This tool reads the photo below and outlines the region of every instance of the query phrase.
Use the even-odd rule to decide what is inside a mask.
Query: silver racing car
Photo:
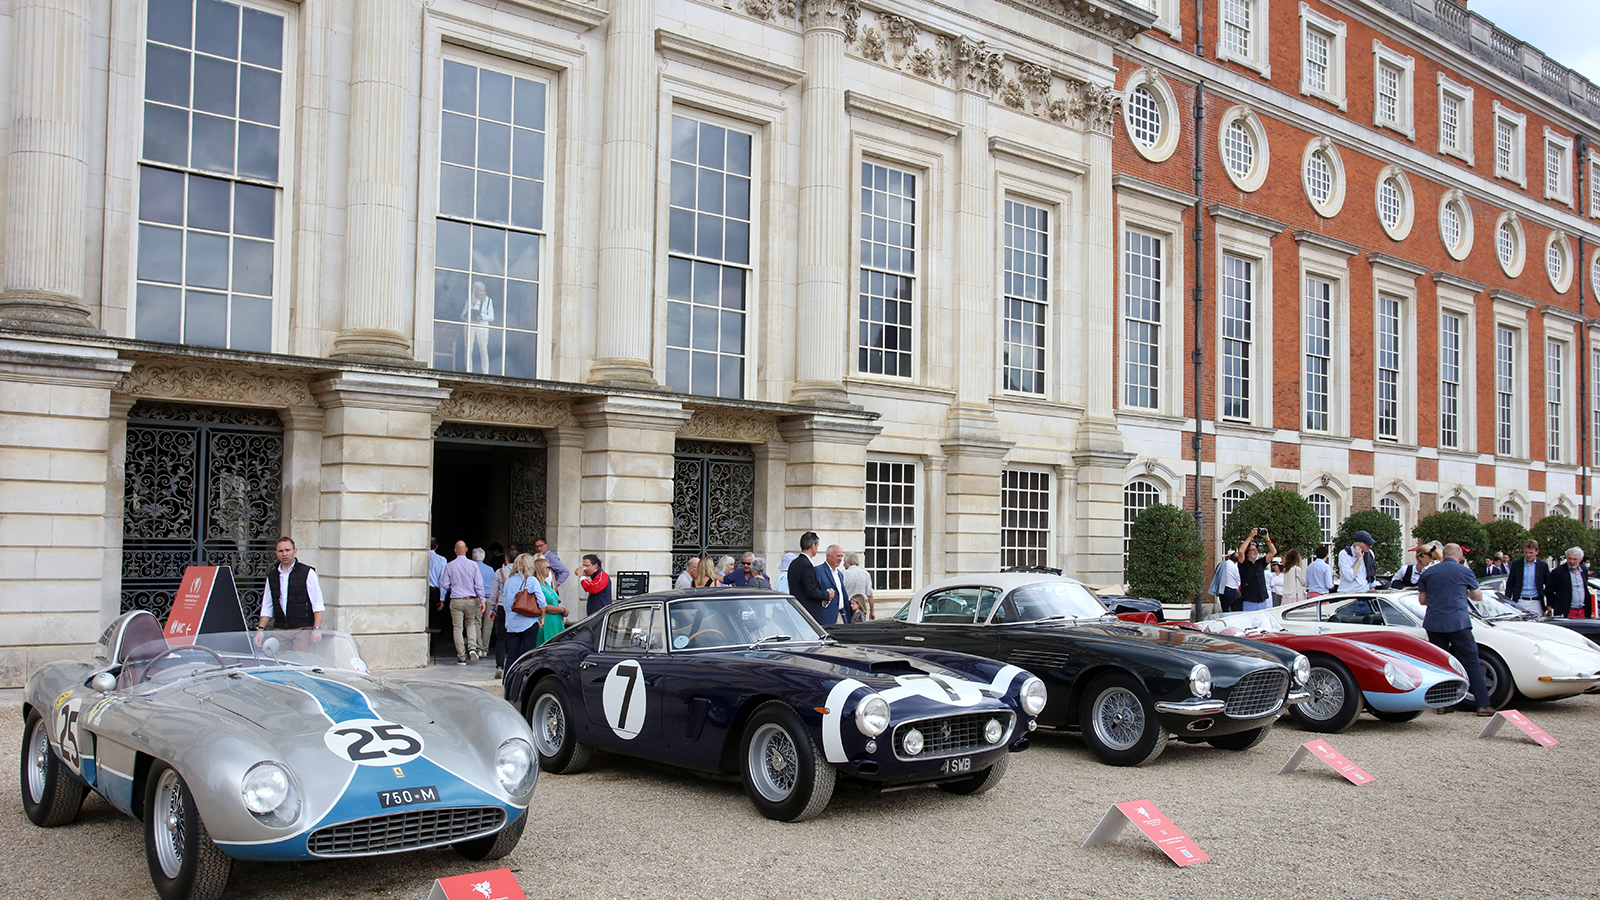
[[[164,900],[210,900],[223,894],[234,860],[285,861],[365,856],[449,845],[469,860],[495,859],[512,852],[522,835],[538,769],[528,724],[511,705],[473,686],[407,681],[369,675],[350,636],[330,631],[201,634],[191,643],[169,643],[149,612],[132,612],[117,619],[102,633],[90,662],[60,662],[40,668],[28,682],[22,713],[26,721],[21,760],[21,790],[25,812],[34,824],[50,828],[73,822],[89,789],[142,822],[151,880]]]

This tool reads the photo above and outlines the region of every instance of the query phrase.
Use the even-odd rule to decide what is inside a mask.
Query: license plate
[[[440,800],[437,786],[421,786],[419,787],[399,789],[377,792],[381,808],[385,809],[402,806],[436,802]]]
[[[941,773],[946,774],[955,774],[970,773],[972,769],[972,761],[970,757],[963,757],[944,760],[941,766]]]

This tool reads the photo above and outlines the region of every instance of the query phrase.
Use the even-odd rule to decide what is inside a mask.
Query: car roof
[[[949,577],[924,587],[917,595],[920,596],[936,590],[952,587],[980,585],[996,587],[1003,591],[1008,591],[1025,585],[1041,583],[1069,583],[1082,585],[1082,583],[1070,577],[1037,572],[998,572],[996,573],[979,573]]]

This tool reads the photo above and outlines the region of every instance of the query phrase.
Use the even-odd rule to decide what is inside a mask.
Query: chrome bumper
[[[1291,690],[1287,696],[1286,701],[1286,705],[1292,705],[1304,702],[1312,698],[1312,694],[1308,691],[1304,690]]]
[[[1223,700],[1193,698],[1188,700],[1178,702],[1166,701],[1156,702],[1155,707],[1158,712],[1192,716],[1213,715],[1224,712],[1226,704]]]
[[[1588,676],[1540,676],[1537,681],[1551,683],[1577,683],[1600,684],[1600,673]]]

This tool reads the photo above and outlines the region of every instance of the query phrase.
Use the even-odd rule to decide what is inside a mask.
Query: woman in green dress
[[[552,572],[548,561],[543,557],[535,557],[533,564],[533,575],[540,587],[542,596],[540,604],[544,612],[535,641],[535,646],[541,645],[565,629],[564,618],[569,612],[559,604],[559,598],[554,588]]]

